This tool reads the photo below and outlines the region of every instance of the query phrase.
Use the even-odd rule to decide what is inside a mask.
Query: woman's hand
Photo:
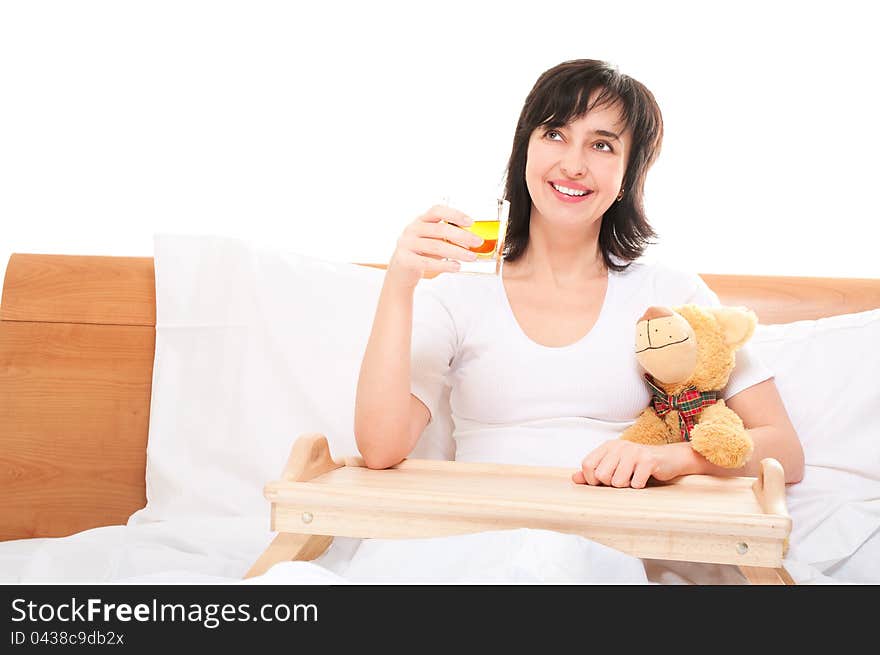
[[[619,439],[604,442],[584,458],[581,470],[574,473],[571,478],[576,484],[607,485],[617,487],[644,488],[650,476],[663,482],[679,476],[689,474],[693,458],[690,444],[685,442],[665,445],[647,445]]]
[[[398,241],[387,270],[386,276],[403,286],[415,288],[426,272],[454,272],[460,269],[459,260],[474,261],[478,255],[467,249],[483,244],[483,239],[458,226],[466,227],[473,224],[473,219],[461,212],[445,205],[436,205],[407,225]]]

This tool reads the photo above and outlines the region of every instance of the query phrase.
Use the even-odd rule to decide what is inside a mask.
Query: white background
[[[645,206],[661,240],[646,255],[702,272],[877,278],[880,214],[875,197],[878,175],[878,38],[870,2],[537,2],[199,2],[175,1],[39,2],[0,2],[0,273],[11,252],[151,256],[154,232],[224,234],[336,261],[388,262],[402,228],[445,192],[495,192],[501,187],[515,124],[524,99],[540,73],[568,58],[606,59],[651,89],[663,110],[666,131],[663,152],[648,177]]]

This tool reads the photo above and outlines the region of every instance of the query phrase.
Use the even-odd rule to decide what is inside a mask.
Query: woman
[[[455,423],[456,459],[573,467],[573,482],[643,488],[650,476],[662,481],[686,474],[757,475],[760,459],[770,456],[781,461],[790,484],[803,476],[803,451],[770,374],[746,347],[737,352],[737,365],[721,397],[742,419],[755,445],[752,457],[742,469],[725,469],[711,464],[684,442],[661,446],[635,444],[618,438],[650,401],[632,350],[632,333],[638,318],[649,305],[721,304],[697,275],[637,262],[653,233],[641,204],[646,173],[659,154],[663,130],[661,113],[650,90],[603,61],[577,60],[562,63],[541,75],[525,102],[517,126],[507,172],[506,196],[511,207],[499,276],[440,275],[415,288],[426,272],[454,272],[481,240],[463,229],[473,220],[454,208],[436,205],[405,228],[389,263],[358,381],[354,431],[367,467],[389,468],[409,455],[437,408],[446,384],[451,385],[450,402]]]

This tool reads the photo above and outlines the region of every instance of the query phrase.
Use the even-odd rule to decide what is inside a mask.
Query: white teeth
[[[587,195],[588,191],[579,191],[560,186],[557,185],[551,182],[551,186],[558,191],[566,195],[573,196],[582,196]]]

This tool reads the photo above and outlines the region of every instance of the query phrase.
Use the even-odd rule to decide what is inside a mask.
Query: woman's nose
[[[586,161],[582,153],[578,150],[574,149],[570,149],[561,163],[561,172],[568,177],[575,178],[585,175],[587,166]]]

